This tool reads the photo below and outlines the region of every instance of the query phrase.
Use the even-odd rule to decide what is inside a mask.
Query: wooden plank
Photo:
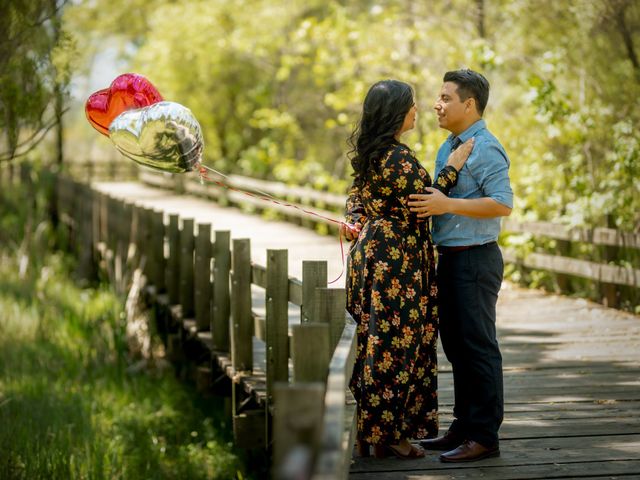
[[[160,273],[158,269],[159,265],[155,261],[155,255],[156,253],[152,245],[153,241],[152,235],[153,229],[153,211],[151,208],[143,206],[141,212],[143,220],[142,228],[141,249],[144,254],[146,259],[144,267],[144,271],[149,284],[156,285],[156,279]],[[121,257],[121,240],[118,239],[117,255],[118,261]]]
[[[303,282],[293,277],[289,277],[288,286],[288,298],[290,302],[296,305],[301,306],[303,302]]]
[[[507,249],[503,249],[503,256],[506,262],[515,263],[520,263],[528,268],[545,270],[558,273],[578,276],[584,278],[601,282],[636,287],[640,287],[640,270],[628,267],[624,267],[612,265],[606,265],[594,262],[542,253],[532,253],[521,259],[511,250]]]
[[[408,470],[401,472],[392,471],[388,472],[369,471],[365,472],[352,472],[348,478],[355,480],[401,480],[405,479],[416,480],[450,480],[467,479],[472,480],[481,478],[495,480],[532,480],[588,478],[592,480],[598,479],[637,478],[640,474],[640,460],[617,460],[601,462],[587,460],[580,462],[565,462],[558,459],[554,461],[539,465],[532,465],[524,464],[512,467],[500,466],[484,466],[485,461],[468,465],[460,465],[446,469],[427,468],[420,470]],[[438,458],[432,452],[429,457]]]
[[[291,354],[293,362],[293,381],[298,382],[309,382],[318,381],[325,382],[328,372],[328,366],[331,360],[330,351],[330,333],[328,324],[308,322],[300,325],[294,325],[292,328]]]
[[[235,371],[251,370],[253,365],[253,348],[252,344],[253,326],[251,315],[251,283],[250,279],[251,273],[250,244],[249,239],[234,239],[233,242],[231,296],[231,326],[230,330],[231,336],[230,342],[232,365]]]
[[[345,322],[346,293],[345,289],[323,288],[317,287],[315,292],[314,319],[317,322],[327,322],[330,326],[330,334],[331,340],[330,349],[332,353],[342,334]]]
[[[287,297],[289,302],[297,305],[301,305],[303,296],[303,283],[295,277],[289,277],[288,282],[288,292]],[[261,288],[266,288],[267,282],[267,271],[266,267],[254,263],[252,266],[252,283]]]
[[[92,281],[97,277],[94,253],[93,226],[93,191],[87,186],[83,186],[81,193],[82,197],[81,201],[82,209],[80,242],[84,245],[80,248],[79,257],[79,261],[78,266],[80,277]]]
[[[632,417],[624,416],[605,418],[581,418],[573,419],[555,418],[546,420],[533,418],[523,419],[506,417],[500,431],[501,440],[524,439],[542,439],[548,437],[569,437],[596,436],[609,436],[613,434],[619,435],[640,434],[640,421]],[[637,415],[637,412],[629,411],[627,415]]]
[[[265,410],[263,408],[258,410],[249,410],[233,415],[234,446],[243,449],[264,449],[269,442],[265,434]]]
[[[304,199],[326,204],[332,207],[342,210],[346,202],[346,196],[334,194],[306,188],[293,186],[282,183],[257,179],[236,175],[232,175],[227,178],[231,185],[237,188],[258,193],[264,192],[268,194],[282,198],[293,196],[299,199]]]
[[[182,310],[184,318],[192,318],[194,314],[194,246],[195,241],[194,236],[194,219],[190,218],[186,218],[182,220],[182,225],[180,235],[180,272],[179,301],[182,306]]]
[[[211,224],[205,223],[197,223],[198,232],[195,244],[194,301],[195,318],[198,331],[208,330],[210,328],[211,302],[212,287],[211,282]]]
[[[540,236],[568,241],[589,243],[596,245],[604,245],[621,247],[626,248],[640,248],[640,234],[632,232],[625,232],[610,228],[597,227],[592,229],[574,227],[572,228],[561,224],[541,221],[527,222],[520,222],[505,218],[502,222],[502,230],[517,233],[528,233],[536,236]]]
[[[180,301],[180,241],[179,214],[169,214],[168,237],[168,242],[169,252],[165,277],[169,298],[171,304],[178,304]]]
[[[602,228],[598,227],[594,229],[593,236],[593,244],[606,245],[619,247],[640,249],[640,234],[631,232],[625,232],[610,228]]]
[[[352,473],[366,471],[393,472],[397,475],[430,471],[447,471],[451,474],[462,468],[477,475],[478,468],[498,467],[489,471],[505,471],[507,466],[516,479],[517,473],[525,465],[553,465],[559,463],[581,463],[588,459],[595,467],[595,462],[604,462],[640,460],[640,435],[613,435],[609,436],[585,436],[578,438],[555,438],[510,440],[501,442],[501,457],[483,460],[481,464],[472,464],[464,466],[441,463],[438,459],[438,452],[430,452],[425,458],[407,462],[399,462],[394,458],[377,460],[373,469],[373,464],[365,459],[356,458],[351,470]],[[581,471],[583,475],[590,473],[588,469]]]
[[[633,400],[640,400],[640,392],[638,388],[620,387],[609,387],[602,389],[579,387],[574,387],[569,390],[565,388],[552,388],[541,390],[533,388],[529,389],[525,389],[521,387],[511,388],[506,387],[505,390],[505,401],[512,403],[547,403],[552,402],[556,403],[563,402],[602,402],[618,400],[622,400],[626,401]],[[453,398],[452,395],[453,388],[442,387],[438,389],[439,397],[441,403],[451,402]]]
[[[118,209],[118,200],[113,196],[107,196],[107,229],[108,227],[107,236],[107,242],[108,248],[112,253],[115,256],[117,252],[118,242],[118,233],[119,229],[118,226],[120,220],[117,213]],[[145,224],[145,228],[141,229],[142,236],[140,245],[146,238],[146,221]],[[141,216],[144,216],[144,207],[137,207],[140,208]],[[145,273],[146,275],[146,268]]]
[[[303,267],[302,288],[301,322],[317,322],[321,320],[313,316],[320,313],[316,308],[316,288],[320,287],[324,288],[327,286],[328,276],[327,271],[328,267],[326,261],[308,261],[306,260],[302,262]]]
[[[355,408],[347,408],[347,388],[353,369],[357,340],[355,323],[350,316],[346,319],[343,331],[330,363],[325,400],[325,410],[323,422],[323,434],[320,454],[314,470],[314,479],[323,480],[345,478],[349,469],[350,447],[352,443],[353,421],[355,417]],[[345,433],[345,428],[350,428],[350,432]],[[349,440],[345,446],[345,436]]]
[[[251,282],[256,285],[262,288],[266,288],[267,282],[267,267],[253,263],[251,267]]]
[[[288,382],[288,360],[289,356],[288,347],[288,251],[283,249],[279,250],[269,249],[267,253],[267,283],[265,291],[266,297],[266,317],[267,381],[267,393],[270,398],[275,382]]]
[[[133,268],[137,268],[140,256],[140,252],[138,252],[135,240],[135,230],[138,226],[134,224],[134,204],[129,201],[124,201],[122,211],[123,219],[123,224],[128,231],[126,237],[126,264]],[[99,225],[100,219],[98,218],[94,223],[94,231],[99,233]],[[99,216],[99,208],[94,208],[94,211],[97,211]]]
[[[158,292],[163,292],[166,288],[165,276],[166,264],[164,254],[165,237],[164,212],[158,209],[154,209],[151,214],[151,225],[152,233],[149,246],[151,253],[151,261],[156,266],[154,270],[154,282]]]
[[[251,313],[253,319],[254,329],[254,337],[262,341],[266,341],[266,318],[262,316],[253,311]]]
[[[229,231],[215,231],[215,241],[213,247],[213,286],[212,319],[211,331],[213,332],[213,345],[216,350],[228,352],[230,348],[230,275],[231,263],[230,240],[231,235]]]

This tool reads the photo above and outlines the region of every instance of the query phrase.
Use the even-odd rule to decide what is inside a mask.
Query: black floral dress
[[[352,187],[347,203],[346,216],[348,223],[363,223],[362,230],[350,249],[347,285],[347,309],[357,323],[358,340],[356,361],[350,387],[358,403],[358,437],[371,444],[393,444],[404,438],[430,438],[438,433],[437,398],[437,354],[436,350],[438,319],[434,248],[428,222],[418,220],[407,205],[410,193],[424,193],[424,187],[432,186],[431,178],[404,144],[391,146],[360,188]],[[452,167],[444,167],[434,186],[446,194],[457,181],[457,171]]]

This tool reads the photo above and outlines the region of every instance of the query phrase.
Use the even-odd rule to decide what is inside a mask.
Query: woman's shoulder
[[[417,161],[411,149],[406,145],[402,143],[398,143],[389,146],[384,156],[383,156],[385,160],[397,161],[408,160]]]

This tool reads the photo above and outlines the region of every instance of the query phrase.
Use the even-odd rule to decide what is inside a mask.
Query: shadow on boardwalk
[[[501,430],[501,457],[463,465],[441,464],[438,459],[439,452],[428,452],[425,459],[404,461],[393,458],[383,460],[354,458],[350,479],[460,479],[464,478],[523,479],[640,477],[640,318],[581,300],[545,294],[537,291],[517,289],[506,284],[502,291],[498,309],[498,327],[504,361],[505,399],[505,421]],[[441,353],[440,358],[440,394],[441,426],[445,430],[451,419],[453,392],[449,365]]]

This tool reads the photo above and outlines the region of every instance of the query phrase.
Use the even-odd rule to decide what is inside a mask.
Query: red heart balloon
[[[114,119],[123,112],[127,110],[145,107],[163,101],[162,97],[156,88],[144,76],[132,73],[127,73],[119,76],[111,83],[110,87],[93,93],[87,100],[85,106],[85,113],[90,124],[101,133],[107,136],[109,135],[109,126]]]

